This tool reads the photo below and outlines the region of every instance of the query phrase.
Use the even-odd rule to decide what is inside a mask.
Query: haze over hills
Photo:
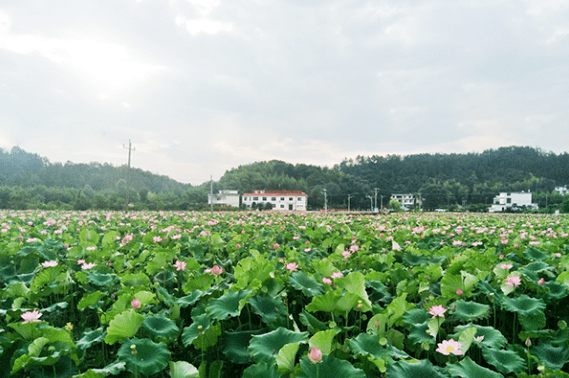
[[[423,154],[403,156],[398,155],[359,157],[344,160],[331,168],[302,164],[295,165],[276,160],[243,165],[227,170],[218,182],[211,183],[212,190],[230,189],[246,192],[258,189],[304,190],[309,196],[309,208],[316,209],[324,206],[323,192],[326,188],[329,208],[345,208],[350,195],[352,208],[368,209],[370,205],[369,196],[376,193],[387,202],[391,193],[421,193],[428,208],[461,204],[490,204],[494,195],[501,191],[533,191],[537,201],[549,201],[549,205],[562,202],[562,198],[546,197],[544,193],[551,193],[555,186],[569,184],[569,155],[544,152],[537,148],[510,146],[478,153],[458,154]],[[40,208],[59,207],[80,209],[95,208],[121,209],[124,205],[127,193],[134,207],[142,209],[198,209],[207,204],[207,193],[211,190],[209,181],[198,186],[180,183],[166,176],[159,175],[131,167],[127,191],[127,167],[95,162],[89,164],[53,163],[36,154],[15,147],[9,152],[0,149],[0,208]]]

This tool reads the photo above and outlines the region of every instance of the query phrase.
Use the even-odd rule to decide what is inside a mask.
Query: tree
[[[399,212],[401,209],[401,203],[395,199],[393,199],[389,201],[388,205],[389,209],[390,209],[395,212]]]

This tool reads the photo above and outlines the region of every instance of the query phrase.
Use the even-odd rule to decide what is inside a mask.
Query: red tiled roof
[[[251,193],[243,193],[243,196],[297,196],[307,196],[307,194],[301,191],[297,191],[283,190],[282,191],[276,190],[268,190],[264,191],[258,190],[260,191],[255,191]]]

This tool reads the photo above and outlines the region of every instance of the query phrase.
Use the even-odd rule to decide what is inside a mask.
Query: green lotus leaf
[[[176,361],[178,362],[169,361],[170,374],[170,378],[199,378],[199,373],[198,369],[191,364],[185,361]]]
[[[147,263],[146,268],[146,273],[151,276],[153,276],[162,271],[167,267],[169,268],[173,259],[173,252],[156,252],[152,260]],[[146,235],[149,236],[149,234]]]
[[[516,352],[509,350],[500,350],[489,348],[483,347],[482,352],[484,358],[488,364],[493,366],[496,370],[504,374],[519,373],[523,371],[527,368],[526,363]]]
[[[478,282],[478,278],[471,274],[461,270],[460,275],[456,274],[451,274],[447,272],[441,279],[441,293],[443,297],[452,298],[459,298],[457,292],[458,288],[462,290],[464,296],[470,296],[473,290],[476,286]]]
[[[417,362],[400,361],[387,365],[387,378],[415,378],[419,377],[424,378],[445,378],[445,375],[441,374],[430,361],[426,360],[421,360]]]
[[[92,346],[93,344],[102,342],[105,334],[103,333],[101,328],[98,329],[84,332],[80,340],[78,340],[76,344],[79,349],[85,350]]]
[[[133,373],[148,375],[155,374],[164,370],[168,365],[171,355],[166,345],[162,343],[155,343],[148,339],[129,339],[122,344],[117,354],[118,360],[125,362],[127,370]]]
[[[193,306],[201,297],[204,293],[203,292],[199,290],[195,290],[190,294],[181,298],[177,299],[176,301],[181,307],[185,308],[189,306]]]
[[[365,289],[365,279],[364,275],[360,272],[353,272],[342,278],[335,279],[334,283],[338,288],[343,289],[350,293],[357,295],[360,305],[359,310],[366,312],[371,310],[371,303],[369,300],[367,293]]]
[[[320,331],[314,334],[309,340],[309,348],[315,347],[321,350],[324,355],[330,354],[332,350],[332,343],[334,338],[338,331],[334,329],[330,329],[325,331]]]
[[[109,375],[117,375],[126,370],[126,363],[124,362],[114,362],[101,369],[91,369],[95,372],[104,374],[105,377]]]
[[[423,266],[427,260],[426,256],[420,254],[406,253],[403,257],[403,262],[408,266]]]
[[[354,339],[348,339],[348,344],[355,355],[369,356],[376,359],[383,359],[387,357],[391,357],[393,353],[392,347],[386,343],[383,343],[386,345],[380,345],[380,340],[381,338],[377,335],[370,335],[366,333],[361,333]]]
[[[200,335],[198,334],[205,332],[209,328],[211,324],[209,318],[205,313],[201,315],[196,317],[192,325],[184,328],[181,338],[183,345],[187,347]]]
[[[89,229],[83,229],[79,234],[79,239],[81,243],[81,245],[88,247],[88,246],[92,246],[97,244],[99,240],[99,235],[95,230]]]
[[[107,330],[107,334],[104,340],[106,343],[111,345],[117,342],[122,342],[124,339],[134,337],[138,330],[144,320],[144,316],[135,312],[135,311],[131,309],[123,312],[113,318],[110,322]]]
[[[544,286],[548,289],[547,296],[547,298],[551,300],[559,300],[564,298],[569,294],[567,286],[563,284],[555,282],[556,281],[549,281],[551,282],[547,282]]]
[[[481,304],[476,302],[459,300],[454,304],[455,308],[453,314],[456,317],[463,321],[471,321],[488,317],[490,309],[489,305]]]
[[[358,301],[361,301],[360,297],[355,294],[347,292],[343,294],[340,288],[336,290],[327,292],[325,294],[313,297],[312,302],[305,306],[306,310],[312,312],[322,311],[328,313],[332,312],[337,315],[341,315],[345,316],[350,310],[355,309],[358,304]]]
[[[105,378],[107,375],[103,373],[99,372],[96,372],[92,369],[88,369],[88,370],[81,374],[75,375],[73,375],[73,378]]]
[[[277,368],[276,364],[269,364],[262,362],[251,366],[244,370],[242,378],[278,378],[282,377]]]
[[[209,348],[217,344],[219,336],[222,334],[221,327],[220,323],[214,323],[206,330],[198,335],[196,339],[191,343],[195,348],[204,352]]]
[[[212,274],[198,274],[200,275],[191,276],[189,277],[183,287],[183,291],[186,293],[191,293],[197,290],[206,291],[211,288],[215,278]]]
[[[546,325],[546,317],[544,312],[539,311],[525,314],[521,314],[517,317],[524,330],[529,331],[538,330],[544,328]]]
[[[126,286],[135,287],[140,286],[149,287],[151,283],[151,281],[149,277],[145,274],[141,272],[133,274],[133,273],[126,274],[121,277],[121,283]]]
[[[247,350],[252,336],[260,333],[260,331],[257,330],[253,331],[226,332],[224,332],[224,343],[223,354],[232,362],[238,364],[249,364],[252,360]]]
[[[275,298],[268,295],[262,295],[258,296],[255,296],[249,299],[249,303],[257,314],[261,316],[262,320],[269,326],[282,326],[286,325],[287,310],[280,296]]]
[[[469,378],[503,378],[503,375],[486,368],[480,366],[473,361],[469,357],[465,357],[463,360],[458,363],[448,365],[448,369],[452,375],[456,377]]]
[[[542,261],[535,261],[533,262],[528,264],[521,270],[524,272],[532,272],[537,274],[538,273],[554,269],[552,266]]]
[[[542,311],[545,309],[546,305],[543,301],[544,300],[532,298],[524,294],[514,298],[506,297],[502,298],[502,306],[507,310],[511,312],[515,312],[521,315],[527,315]]]
[[[138,299],[143,307],[151,304],[155,302],[156,298],[155,294],[149,291],[142,290],[135,293],[134,298]]]
[[[260,335],[253,335],[248,348],[248,351],[255,361],[263,361],[269,363],[274,362],[277,356],[279,351],[284,345],[297,342],[304,342],[308,341],[308,334],[305,332],[294,332],[281,327],[277,328],[279,329]]]
[[[546,343],[540,343],[539,345],[531,349],[531,354],[535,356],[539,359],[540,363],[552,370],[561,370],[568,361],[569,355],[569,350],[564,346],[554,347],[553,345]]]
[[[95,292],[87,294],[84,295],[79,302],[77,306],[78,309],[82,311],[86,308],[91,306],[95,306],[104,296],[105,298],[105,294],[100,291],[95,291]]]
[[[142,326],[147,332],[154,340],[160,340],[166,342],[173,341],[174,337],[178,334],[179,330],[175,322],[163,315],[153,315],[143,320]]]
[[[366,287],[371,288],[372,290],[369,296],[370,301],[374,303],[379,302],[389,303],[392,298],[391,294],[388,288],[381,281],[373,280],[367,280],[366,283]]]
[[[432,317],[428,312],[423,309],[415,309],[405,312],[405,313],[402,318],[406,325],[419,325],[424,323],[428,321]]]
[[[462,332],[467,329],[472,327],[476,328],[476,332],[475,337],[482,337],[482,341],[479,342],[484,346],[496,349],[499,349],[505,346],[508,340],[503,336],[501,332],[492,327],[487,327],[476,325],[468,324],[470,325],[458,326],[454,328],[457,334]]]
[[[318,331],[320,331],[328,329],[328,326],[323,322],[322,322],[312,315],[308,313],[305,309],[302,309],[301,313],[299,315],[300,322],[307,327],[309,332],[313,334],[317,332]]]
[[[276,358],[277,368],[278,366],[278,371],[282,374],[290,374],[293,370],[295,366],[296,355],[300,345],[299,341],[294,343],[290,343],[283,346],[280,350]]]
[[[411,329],[409,333],[408,337],[411,342],[415,344],[419,344],[423,343],[434,344],[436,340],[435,341],[435,336],[430,331],[428,322],[424,322],[426,323],[411,326]]]
[[[242,307],[240,302],[252,293],[250,290],[241,290],[238,292],[228,291],[220,298],[211,300],[207,306],[206,309],[207,314],[213,319],[222,320],[232,317],[239,316]]]
[[[309,276],[306,272],[302,271],[298,271],[291,274],[288,278],[288,282],[296,289],[301,291],[305,295],[311,297],[322,294],[324,291],[323,285],[319,283],[313,278]]]
[[[351,364],[348,361],[337,359],[330,355],[325,355],[320,363],[313,363],[305,356],[300,360],[301,371],[297,377],[300,378],[311,378],[315,377],[322,378],[335,378],[339,377],[346,378],[366,378],[365,373],[360,369],[356,368]]]
[[[109,274],[104,273],[92,272],[87,275],[86,279],[91,283],[97,286],[103,286],[101,287],[110,286],[116,284],[117,280],[116,276]]]
[[[529,260],[546,260],[549,256],[547,253],[543,252],[538,249],[534,247],[530,247],[523,252],[524,257],[525,257]]]

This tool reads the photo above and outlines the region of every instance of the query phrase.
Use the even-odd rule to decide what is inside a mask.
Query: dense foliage
[[[241,193],[259,189],[272,190],[301,190],[308,194],[308,209],[322,209],[327,201],[328,208],[369,210],[373,206],[387,206],[392,193],[412,193],[422,196],[423,210],[442,208],[457,210],[459,206],[472,211],[485,211],[492,202],[494,196],[500,192],[532,191],[540,209],[569,211],[569,201],[552,193],[555,186],[569,184],[569,154],[556,155],[528,147],[505,147],[480,153],[456,154],[426,154],[403,156],[398,155],[362,157],[347,159],[332,168],[301,164],[294,165],[279,161],[259,162],[230,169],[213,186],[214,193],[219,189],[237,190]],[[51,163],[46,159],[14,147],[10,153],[0,150],[0,209],[106,209],[117,210],[125,207],[127,200],[136,210],[151,209],[177,210],[200,209],[207,207],[207,195],[211,188],[209,182],[198,186],[185,185],[168,178],[132,168],[128,188],[126,181],[127,167],[96,163],[85,164]]]
[[[569,335],[567,306],[569,302],[569,219],[565,217],[514,215],[368,216],[260,213],[104,213],[6,212],[1,214],[0,246],[0,377],[66,377],[87,378],[114,377],[316,377],[320,378],[411,377],[568,377]]]

